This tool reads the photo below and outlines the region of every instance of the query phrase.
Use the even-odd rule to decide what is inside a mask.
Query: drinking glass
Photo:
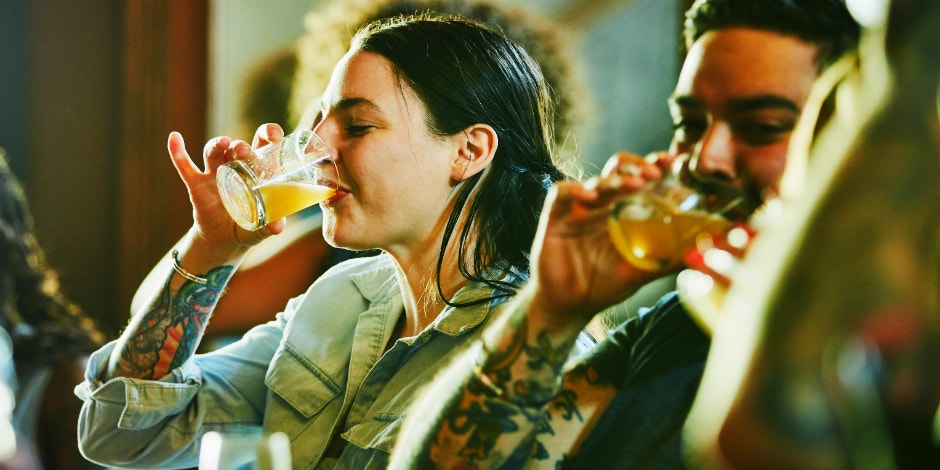
[[[201,441],[198,470],[225,470],[235,468],[242,468],[253,462],[252,468],[259,470],[290,470],[292,461],[289,438],[282,432],[260,435],[253,433],[222,433],[214,431],[206,432]]]
[[[312,130],[299,130],[285,137],[280,141],[253,150],[249,158],[232,161],[219,167],[217,174],[217,182],[224,207],[238,225],[247,230],[257,230],[288,215],[329,198],[335,193],[335,189],[327,185],[328,177],[336,175],[335,165],[327,147]]]
[[[682,183],[679,177],[684,159],[677,159],[662,179],[652,182],[648,186],[613,203],[609,211],[608,228],[612,242],[621,254],[633,265],[643,270],[658,271],[678,266],[688,250],[695,247],[698,239],[724,233],[732,223],[722,215],[730,206],[717,210],[711,207],[712,202],[709,197]]]

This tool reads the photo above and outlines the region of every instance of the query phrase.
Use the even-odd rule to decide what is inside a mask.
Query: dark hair
[[[94,321],[60,292],[57,274],[47,263],[45,256],[33,233],[33,222],[21,186],[9,167],[0,148],[0,325],[11,337],[16,367],[25,369],[39,365],[54,365],[88,354],[99,347],[104,338]]]
[[[351,49],[378,53],[392,63],[400,79],[418,95],[427,110],[426,122],[431,132],[441,136],[454,135],[477,123],[489,124],[498,135],[499,144],[488,169],[470,178],[458,194],[444,234],[438,265],[439,275],[445,249],[471,194],[476,192],[466,211],[467,220],[460,235],[459,270],[466,279],[484,282],[502,291],[494,296],[510,295],[518,285],[487,278],[484,271],[492,266],[504,272],[511,268],[522,274],[519,284],[528,277],[530,249],[545,196],[552,183],[565,177],[554,161],[551,118],[553,105],[538,67],[523,49],[498,32],[478,22],[461,18],[428,14],[390,19],[369,24],[355,36]],[[466,266],[471,228],[477,231],[471,265]],[[441,289],[438,275],[438,294]]]
[[[846,7],[844,0],[697,0],[686,13],[684,33],[687,49],[706,32],[733,27],[745,27],[776,32],[784,35],[796,37],[818,46],[817,66],[821,69],[831,64],[858,43],[860,28]]]

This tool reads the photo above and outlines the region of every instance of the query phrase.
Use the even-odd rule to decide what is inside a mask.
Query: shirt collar
[[[389,301],[401,292],[394,271],[394,261],[389,254],[384,253],[376,256],[382,258],[366,269],[351,275],[357,287],[365,298],[374,303],[383,303]],[[509,297],[503,297],[467,307],[455,307],[447,306],[429,327],[451,336],[457,336],[481,324],[487,317],[491,309],[505,302]],[[452,297],[451,302],[461,304],[492,296],[495,289],[481,282],[471,280]],[[518,273],[512,272],[501,277],[504,282],[520,278]]]

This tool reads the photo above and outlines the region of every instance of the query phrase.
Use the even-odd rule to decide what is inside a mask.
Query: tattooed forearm
[[[459,457],[473,460],[483,460],[487,458],[492,450],[498,438],[505,433],[518,431],[519,425],[512,419],[519,414],[513,407],[494,401],[490,401],[486,403],[475,402],[454,414],[448,424],[453,432],[458,435],[467,435],[467,440],[459,452]]]
[[[466,392],[457,409],[450,413],[443,432],[456,442],[462,442],[455,457],[464,462],[502,462],[507,458],[540,459],[548,457],[546,451],[534,435],[553,432],[543,408],[559,392],[561,370],[572,346],[571,342],[557,341],[553,345],[547,333],[541,331],[530,337],[530,324],[525,312],[520,310],[504,318],[501,337],[494,348],[483,348],[481,357],[477,359],[480,374],[486,375],[472,379],[466,384]],[[571,394],[568,406],[573,406]]]
[[[530,337],[528,316],[516,314],[511,317],[500,347],[488,353],[482,361],[483,369],[487,375],[495,379],[494,383],[503,390],[510,392],[508,397],[523,405],[539,407],[544,404],[559,392],[561,370],[571,350],[572,343],[568,341],[552,341],[545,330],[534,332],[534,338]]]
[[[443,393],[433,395],[449,397],[439,414],[442,419],[427,423],[432,429],[424,447],[428,465],[437,468],[520,468],[528,464],[549,465],[562,462],[575,450],[573,443],[580,442],[583,427],[597,416],[614,392],[614,387],[593,368],[580,364],[570,378],[565,366],[580,332],[557,327],[536,315],[530,316],[525,303],[520,301],[484,331],[482,344],[448,370],[449,385],[441,385]]]
[[[175,295],[171,297],[170,281],[166,283],[159,295],[148,311],[140,318],[121,353],[119,364],[122,375],[145,379],[159,379],[193,355],[205,328],[209,317],[234,269],[231,265],[214,268],[207,276],[207,284],[198,284],[188,281],[183,284]]]

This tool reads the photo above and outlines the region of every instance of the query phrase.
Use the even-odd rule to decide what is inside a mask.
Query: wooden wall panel
[[[189,152],[200,161],[201,149],[206,139],[207,41],[208,9],[207,0],[126,1],[125,23],[124,88],[122,119],[122,144],[120,149],[119,266],[119,302],[125,316],[137,286],[153,265],[191,225],[192,215],[185,188],[170,161],[166,148],[167,135],[173,130],[180,131],[186,139]]]

